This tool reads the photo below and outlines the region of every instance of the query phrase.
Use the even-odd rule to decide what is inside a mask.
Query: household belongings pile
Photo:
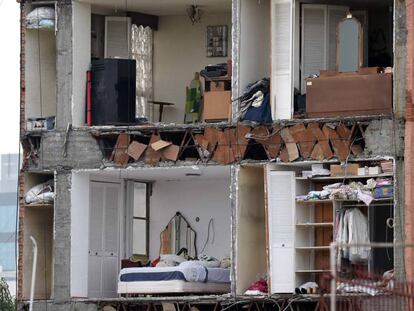
[[[55,26],[55,10],[51,7],[38,7],[33,10],[28,14],[26,18],[27,24],[27,28],[30,29],[48,28],[53,29]]]
[[[338,292],[345,293],[364,293],[373,296],[389,293],[395,286],[394,282],[395,278],[394,270],[391,270],[383,272],[382,279],[376,281],[371,278],[358,278],[350,280],[340,282],[337,284],[337,288]]]
[[[25,200],[26,204],[42,204],[53,203],[54,201],[55,196],[54,189],[54,181],[55,180],[51,179],[43,183],[39,184],[29,189],[25,195]]]
[[[378,178],[374,179],[372,178],[367,180],[365,186],[363,183],[354,181],[349,184],[337,183],[324,186],[322,191],[311,191],[305,195],[300,195],[296,197],[297,201],[326,200],[326,199],[337,200],[356,200],[364,202],[368,207],[374,199],[389,198],[393,197],[393,187],[391,178]]]
[[[240,106],[240,121],[247,120],[260,123],[267,124],[271,123],[272,121],[270,103],[270,78],[264,78],[248,85],[243,93],[239,99],[240,103],[239,108]]]

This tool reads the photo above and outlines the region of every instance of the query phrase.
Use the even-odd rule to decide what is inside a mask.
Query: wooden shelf
[[[298,246],[300,247],[295,247],[296,250],[310,251],[315,250],[328,250],[331,248],[328,246]]]
[[[53,208],[54,204],[52,203],[37,203],[35,204],[24,204],[25,208],[45,208],[43,209],[49,208]]]
[[[297,270],[294,272],[299,273],[328,273],[331,271],[329,270]]]
[[[339,176],[326,176],[306,177],[296,177],[297,180],[308,180],[312,181],[327,180],[327,181],[331,180],[335,180],[354,179],[365,179],[370,178],[389,177],[393,177],[393,173],[381,173],[383,174],[369,175],[365,175],[357,176],[359,175]]]
[[[335,201],[330,199],[325,199],[323,200],[296,200],[296,203],[306,204],[323,203],[331,203]]]
[[[316,223],[312,223],[308,222],[310,223],[297,223],[296,226],[303,227],[330,227],[334,225],[334,223],[332,222]]]

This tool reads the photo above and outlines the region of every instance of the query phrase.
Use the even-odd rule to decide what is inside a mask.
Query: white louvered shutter
[[[116,297],[117,280],[119,265],[119,231],[120,185],[107,183],[91,182],[90,195],[90,217],[89,240],[88,285],[88,298],[109,298]]]
[[[131,25],[131,19],[128,17],[122,17],[107,16],[105,19],[105,58],[120,58],[129,59],[131,55],[130,47]]]
[[[302,92],[305,92],[305,79],[310,76],[315,74],[319,74],[321,69],[325,69],[327,61],[326,45],[326,16],[327,6],[323,5],[303,5],[302,8],[302,79]]]
[[[273,119],[290,119],[292,116],[293,83],[292,74],[293,40],[293,0],[272,0],[271,5],[271,63],[272,67],[271,78],[271,99],[272,115]]]
[[[267,181],[268,207],[269,248],[270,260],[270,293],[290,293],[294,292],[295,284],[295,268],[294,245],[294,221],[295,173],[287,171],[268,171]]]

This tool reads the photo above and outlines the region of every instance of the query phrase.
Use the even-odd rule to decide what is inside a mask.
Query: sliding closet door
[[[321,70],[336,70],[336,50],[337,41],[336,36],[338,23],[346,17],[349,8],[344,6],[319,5],[311,4],[303,4],[301,15],[302,20],[301,37],[301,89],[302,93],[306,93],[305,79],[312,75],[318,75]]]
[[[268,166],[267,173],[267,204],[268,238],[270,278],[270,293],[290,293],[294,292],[295,284],[294,232],[294,220],[295,186],[295,173],[288,171],[271,171]]]
[[[302,5],[302,62],[302,90],[305,91],[305,79],[312,75],[319,74],[321,69],[326,69],[327,57],[326,38],[327,34],[326,23],[327,13],[326,15],[327,5]]]
[[[294,18],[293,13],[294,7],[293,0],[272,0],[271,3],[271,87],[271,99],[272,117],[275,119],[289,119],[292,117],[293,97],[293,82],[292,69],[293,47],[293,22]]]
[[[92,298],[117,297],[117,280],[120,260],[119,255],[119,222],[120,200],[120,185],[101,182],[91,182],[90,195],[90,217],[89,240],[88,288],[88,297]]]

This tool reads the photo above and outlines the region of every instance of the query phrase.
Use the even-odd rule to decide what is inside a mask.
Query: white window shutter
[[[293,46],[293,0],[272,0],[271,5],[271,18],[272,22],[271,29],[271,62],[272,66],[271,77],[271,99],[272,115],[273,119],[289,119],[292,117],[293,99],[293,81],[292,68]]]
[[[105,16],[105,49],[104,58],[120,58],[129,59],[131,56],[130,46],[131,30],[131,19],[128,17],[123,17]]]
[[[327,59],[326,37],[327,9],[326,5],[302,5],[302,64],[302,78],[301,85],[302,93],[306,92],[305,79],[308,77],[315,74],[319,74],[321,69],[326,69]]]
[[[270,276],[270,293],[293,293],[295,285],[295,269],[294,246],[294,223],[295,173],[287,171],[268,171],[267,175],[268,213],[269,242]]]
[[[346,17],[348,10],[349,12],[349,7],[343,6],[333,6],[329,5],[328,8],[328,47],[327,45],[328,51],[328,60],[327,69],[332,70],[336,70],[337,38],[337,26],[340,21]]]

